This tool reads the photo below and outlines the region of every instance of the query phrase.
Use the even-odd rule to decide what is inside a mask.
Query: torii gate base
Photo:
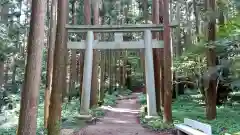
[[[87,39],[85,42],[85,46],[84,43],[80,42],[78,47],[76,47],[77,43],[75,42],[76,43],[69,42],[68,45],[68,49],[86,49],[85,54],[84,64],[83,75],[82,97],[81,100],[81,113],[84,114],[88,114],[89,110],[90,102],[91,82],[92,78],[92,72],[93,62],[92,64],[93,56],[93,49],[122,49],[121,44],[125,43],[124,49],[130,48],[131,49],[136,48],[140,49],[141,48],[145,48],[145,67],[146,73],[145,71],[146,82],[147,96],[148,116],[157,116],[156,106],[155,87],[154,72],[153,61],[152,48],[163,48],[163,42],[159,41],[160,42],[152,42],[152,34],[150,29],[144,27],[144,29],[137,29],[136,31],[140,32],[141,30],[144,31],[144,42],[140,41],[136,41],[135,45],[131,46],[132,42],[130,41],[128,45],[130,46],[126,46],[127,42],[122,42],[121,43],[122,37],[120,37],[121,39],[111,43],[115,46],[107,48],[103,46],[105,43],[100,44],[100,43],[96,45],[94,41],[94,36],[93,31],[89,30],[87,32]],[[114,31],[114,27],[111,27],[113,32]],[[132,29],[128,31],[133,33]],[[115,38],[117,37],[117,33],[115,33]],[[160,27],[154,26],[158,29]],[[108,42],[106,42],[106,44],[111,44]],[[126,32],[126,29],[124,29],[124,32]],[[137,44],[139,44],[137,47],[136,43]],[[161,31],[160,28],[159,31]]]

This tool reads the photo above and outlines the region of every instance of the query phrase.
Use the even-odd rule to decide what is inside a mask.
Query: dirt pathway
[[[117,102],[117,106],[112,108],[113,107],[106,107],[107,111],[106,116],[99,121],[96,125],[90,125],[76,133],[73,134],[75,135],[168,135],[166,134],[158,133],[154,133],[147,130],[142,127],[139,123],[137,117],[138,112],[139,114],[139,110],[140,105],[136,103],[136,99],[137,95],[135,93],[135,98],[130,99],[118,100]]]

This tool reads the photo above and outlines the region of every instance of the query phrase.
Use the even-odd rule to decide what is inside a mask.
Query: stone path
[[[135,93],[135,98],[119,100],[117,102],[117,106],[112,108],[113,107],[107,107],[107,112],[104,118],[103,118],[95,125],[90,125],[85,128],[80,130],[80,131],[73,133],[73,135],[170,135],[166,133],[157,133],[151,132],[146,129],[143,128],[139,123],[137,117],[137,115],[139,112],[140,105],[136,103],[136,99],[137,95]]]

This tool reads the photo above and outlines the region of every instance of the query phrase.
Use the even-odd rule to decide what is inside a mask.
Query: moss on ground
[[[201,101],[199,100],[199,96],[194,95],[190,96],[184,96],[175,101],[172,108],[173,110],[173,115],[174,123],[178,123],[183,121],[184,118],[188,118],[200,121],[201,122],[207,123],[211,125],[213,129],[213,134],[218,135],[222,135],[226,133],[234,134],[240,131],[240,104],[226,104],[217,108],[217,118],[214,120],[210,121],[206,120],[205,113],[205,108],[202,104],[201,106]]]
[[[205,113],[205,109],[204,105],[203,105],[199,95],[190,95],[188,96],[181,96],[176,100],[174,102],[172,106],[174,124],[178,123],[182,123],[184,118],[188,118],[200,121],[201,122],[207,123],[211,125],[213,130],[213,134],[216,135],[225,135],[223,134],[228,133],[234,135],[235,135],[239,134],[240,130],[240,103],[231,101],[231,103],[225,104],[222,106],[217,107],[217,119],[215,120],[210,121],[206,120]],[[152,128],[165,128],[162,123],[163,123],[161,117],[160,117],[156,120],[154,120],[148,121],[148,125],[152,126]],[[146,103],[144,95],[140,95],[139,99],[142,104]]]

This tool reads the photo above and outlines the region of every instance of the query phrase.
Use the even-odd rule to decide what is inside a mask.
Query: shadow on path
[[[99,121],[96,125],[90,125],[85,128],[80,130],[80,131],[74,133],[71,135],[166,135],[168,134],[157,133],[151,132],[143,128],[139,123],[137,117],[137,115],[139,112],[140,105],[136,102],[137,96],[137,94],[133,93],[135,94],[131,95],[131,99],[124,98],[123,100],[118,100],[117,103],[116,107],[105,107],[106,113],[105,117],[100,119],[100,123]]]

